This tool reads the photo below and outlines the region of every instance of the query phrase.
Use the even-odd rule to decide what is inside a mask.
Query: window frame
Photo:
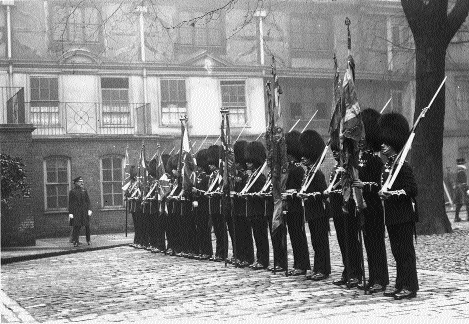
[[[68,196],[71,189],[71,159],[66,156],[60,156],[54,155],[52,156],[48,156],[43,159],[43,175],[44,207],[45,212],[68,212]],[[51,208],[48,207],[48,200],[47,185],[54,184],[52,185],[66,184],[64,183],[49,183],[47,177],[47,162],[52,159],[59,159],[66,160],[67,164],[67,203],[65,207]]]
[[[180,127],[180,115],[187,115],[188,111],[187,88],[187,80],[184,78],[162,78],[159,82],[159,108],[160,106],[159,113],[159,121],[160,119],[159,125],[163,127],[173,128],[174,127]],[[163,106],[164,104],[174,102],[178,103],[182,103],[184,101],[174,101],[170,100],[166,101],[163,101],[163,91],[162,87],[164,82],[168,82],[169,85],[172,82],[184,82],[184,92],[185,102],[184,100],[185,106],[183,107],[169,107]],[[176,114],[178,115],[175,122],[171,124],[171,117],[169,123],[164,122],[164,116],[167,114]],[[176,112],[164,112],[163,109],[171,109],[171,108],[179,110]],[[170,93],[171,91],[168,86],[168,92]],[[179,111],[182,108],[184,112]]]
[[[125,169],[123,165],[126,156],[118,155],[105,155],[100,158],[99,168],[100,170],[100,185],[101,207],[103,209],[112,209],[121,208],[125,207],[124,197],[124,193],[121,189],[123,180],[125,175]],[[107,159],[111,159],[112,167],[111,175],[114,175],[114,164],[112,160],[118,157],[121,161],[121,180],[119,184],[119,190],[121,194],[122,200],[122,205],[105,205],[104,192],[104,183],[109,183],[113,184],[118,182],[116,181],[104,181],[104,177],[103,160]],[[114,195],[117,194],[113,192],[109,194],[111,194],[113,202],[114,204]]]
[[[59,88],[60,88],[59,82],[59,78],[57,76],[45,75],[30,75],[29,78],[29,109],[28,113],[29,115],[29,119],[34,126],[41,128],[57,127],[61,127],[63,123],[63,112],[61,111],[60,98]],[[41,100],[40,87],[41,80],[46,80],[47,78],[49,81],[49,86],[48,90],[49,94],[49,99],[45,100]],[[51,89],[50,84],[50,80],[55,80],[57,85],[56,94],[56,100],[51,100],[50,97]],[[37,87],[39,99],[33,99],[34,88],[32,84],[34,79],[39,81],[39,87]],[[56,122],[42,123],[36,123],[34,116],[35,114],[39,114],[38,121],[49,120],[47,121],[56,120]],[[33,113],[34,108],[39,108],[39,111],[34,111]],[[54,113],[51,108],[57,108]],[[56,119],[50,117],[56,114]],[[37,103],[46,103],[45,104],[34,105]],[[47,116],[44,120],[42,116]]]
[[[233,118],[230,118],[230,126],[233,127],[243,127],[249,124],[249,112],[247,90],[247,84],[246,86],[247,80],[245,79],[223,79],[219,81],[220,92],[220,106],[223,108],[228,108],[230,116],[234,115],[233,114],[233,108],[238,107],[236,106],[228,106],[228,107],[224,105],[223,96],[223,92],[224,82],[228,83],[232,83],[231,85],[236,85],[237,82],[240,86],[240,84],[243,83],[244,91],[244,123],[238,123],[233,121]],[[226,85],[230,85],[231,84],[224,84]],[[237,110],[240,108],[236,108]]]
[[[310,14],[292,13],[289,20],[290,38],[290,47],[291,57],[295,59],[298,58],[304,58],[325,59],[330,57],[330,53],[333,47],[333,35],[332,37],[330,31],[333,27],[333,24],[330,18],[323,18],[325,17],[320,15],[314,14]],[[304,41],[300,43],[304,46],[301,48],[294,47],[295,45],[293,41],[297,32],[301,36],[300,39],[305,39],[304,35],[307,31],[304,29],[298,32],[294,25],[294,20],[298,20],[301,22],[300,25],[305,25],[309,21],[315,21],[317,25],[317,20],[323,20],[325,24],[324,28],[322,33],[316,32],[312,32],[307,34],[314,35],[321,35],[325,38],[326,48],[322,49],[306,49],[306,44]]]
[[[103,45],[103,20],[101,7],[99,2],[93,1],[69,1],[65,2],[57,1],[51,1],[49,4],[50,19],[50,40],[57,48],[64,44],[90,46]],[[87,20],[86,10],[93,10],[96,14],[97,22],[94,24],[90,24]],[[97,33],[95,40],[90,40],[87,36],[87,26],[91,25],[96,26],[96,30],[92,31]],[[80,40],[70,39],[71,26],[75,26],[75,30],[80,30]],[[80,14],[81,22],[76,23],[73,21],[69,21],[71,14],[77,12]],[[63,23],[63,17],[58,14],[59,8],[66,12],[65,16],[67,20]],[[63,37],[56,38],[56,29],[62,32]],[[64,25],[63,29],[60,27]]]
[[[201,20],[196,22],[202,24],[197,27],[193,25],[185,23],[178,29],[176,42],[174,43],[176,52],[188,53],[192,53],[196,50],[207,50],[219,54],[226,54],[226,41],[225,18],[225,14],[220,11],[214,19],[213,16],[207,24],[204,19],[199,19]],[[207,10],[203,8],[194,8],[190,11],[187,7],[182,10],[179,10],[176,16],[177,22],[187,21],[196,17],[202,16]],[[210,45],[208,40],[212,39],[210,31],[215,29],[218,30],[220,41],[219,45]],[[181,31],[185,30],[190,30],[190,35],[191,43],[182,43]],[[204,30],[205,44],[197,44],[197,30]],[[216,28],[210,27],[210,23],[217,22]],[[180,17],[186,14],[192,18],[183,19]]]
[[[100,126],[104,128],[129,127],[133,126],[132,125],[132,111],[130,101],[130,77],[118,77],[104,76],[100,78],[101,111],[100,113],[101,117]],[[121,100],[113,98],[109,101],[109,105],[105,104],[108,100],[104,98],[108,96],[104,94],[104,90],[114,90],[118,91],[120,97],[120,92],[126,90],[126,102],[124,103],[125,100]],[[127,83],[127,88],[111,87],[103,87],[103,81],[107,79],[120,79]],[[123,120],[127,122],[113,123],[114,118],[118,117],[117,120]],[[110,122],[107,122],[105,117],[108,113]],[[105,111],[105,107],[111,108],[109,111]],[[116,111],[112,109],[117,107],[119,109]],[[127,110],[124,109],[126,106]]]

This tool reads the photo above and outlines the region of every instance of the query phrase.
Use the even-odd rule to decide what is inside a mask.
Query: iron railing
[[[24,87],[0,87],[0,108],[1,110],[0,123],[11,124],[22,124],[26,122],[25,116],[24,97]]]
[[[25,103],[28,119],[36,128],[32,135],[43,136],[56,136],[74,134],[118,135],[135,134],[151,134],[150,104],[133,103],[114,105],[108,105],[100,103],[86,102],[70,102],[38,101]]]

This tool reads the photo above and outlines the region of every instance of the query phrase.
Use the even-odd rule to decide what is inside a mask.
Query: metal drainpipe
[[[139,6],[137,10],[139,11],[140,15],[139,19],[140,21],[140,35],[141,55],[141,59],[142,63],[145,63],[146,59],[145,54],[144,33],[144,13],[148,11],[147,10],[145,6]],[[146,67],[144,66],[142,71],[143,85],[144,104],[146,105],[147,103],[147,86],[146,71]]]
[[[12,56],[11,46],[12,42],[11,39],[12,35],[11,30],[11,10],[10,5],[7,5],[7,47],[8,47],[7,51],[7,55],[9,62],[9,82],[10,92],[13,85],[13,64],[11,60]]]

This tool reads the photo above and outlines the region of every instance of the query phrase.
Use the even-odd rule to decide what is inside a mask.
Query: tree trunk
[[[445,86],[443,86],[424,118],[422,118],[418,126],[412,148],[411,160],[419,190],[417,200],[419,215],[419,222],[416,229],[419,234],[428,234],[447,233],[452,231],[451,225],[446,214],[444,197],[442,155],[445,108]],[[416,96],[414,120],[419,116],[423,108],[429,105],[445,75],[445,58],[447,45],[444,35],[440,32],[428,28],[425,35],[416,38]]]

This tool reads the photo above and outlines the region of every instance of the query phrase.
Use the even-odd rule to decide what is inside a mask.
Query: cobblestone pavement
[[[21,262],[2,266],[2,323],[20,322],[75,323],[137,322],[142,323],[153,323],[157,320],[174,321],[193,321],[308,320],[337,321],[343,319],[355,321],[367,320],[406,319],[467,320],[469,319],[469,222],[453,224],[454,233],[441,235],[419,236],[417,248],[420,290],[416,299],[398,301],[378,295],[364,295],[362,291],[337,287],[331,283],[341,273],[340,255],[334,231],[330,236],[333,267],[333,274],[325,282],[312,282],[300,277],[286,277],[282,274],[236,268],[219,263],[166,256],[128,247],[123,247]],[[391,283],[395,275],[394,263],[389,251]]]

